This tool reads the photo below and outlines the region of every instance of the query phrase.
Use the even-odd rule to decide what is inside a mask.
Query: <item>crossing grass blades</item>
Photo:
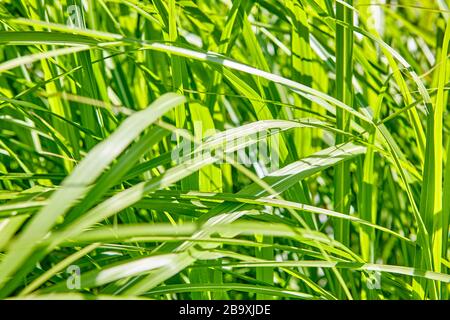
[[[5,299],[369,299],[450,299],[449,217],[450,213],[449,59],[450,13],[448,0],[232,0],[110,0],[80,1],[2,0],[0,8],[0,298]]]

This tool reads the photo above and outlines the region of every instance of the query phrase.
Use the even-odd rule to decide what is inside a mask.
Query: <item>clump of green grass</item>
[[[450,11],[447,1],[380,1],[371,3],[355,0],[168,1],[154,0],[64,0],[47,3],[34,0],[0,2],[0,298],[77,298],[102,297],[178,299],[449,299],[450,289],[450,254],[448,248],[450,205],[450,148],[448,112]]]

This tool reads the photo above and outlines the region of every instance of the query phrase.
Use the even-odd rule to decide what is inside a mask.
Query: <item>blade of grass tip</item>
[[[96,146],[92,150],[75,169],[70,176],[63,181],[62,187],[53,194],[49,200],[49,204],[36,214],[17,238],[11,243],[5,256],[0,263],[0,286],[5,284],[26,260],[36,246],[44,237],[54,224],[57,218],[67,212],[77,199],[85,195],[88,188],[102,173],[105,168],[146,128],[169,110],[185,101],[184,97],[173,93],[169,93],[164,95],[143,111],[134,114],[124,121],[120,127],[106,140]]]

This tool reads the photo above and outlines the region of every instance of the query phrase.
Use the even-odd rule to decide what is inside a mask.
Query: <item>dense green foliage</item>
[[[450,200],[449,77],[450,9],[446,0],[200,0],[0,0],[0,298],[74,298],[249,299],[448,299],[450,294],[449,230]]]

